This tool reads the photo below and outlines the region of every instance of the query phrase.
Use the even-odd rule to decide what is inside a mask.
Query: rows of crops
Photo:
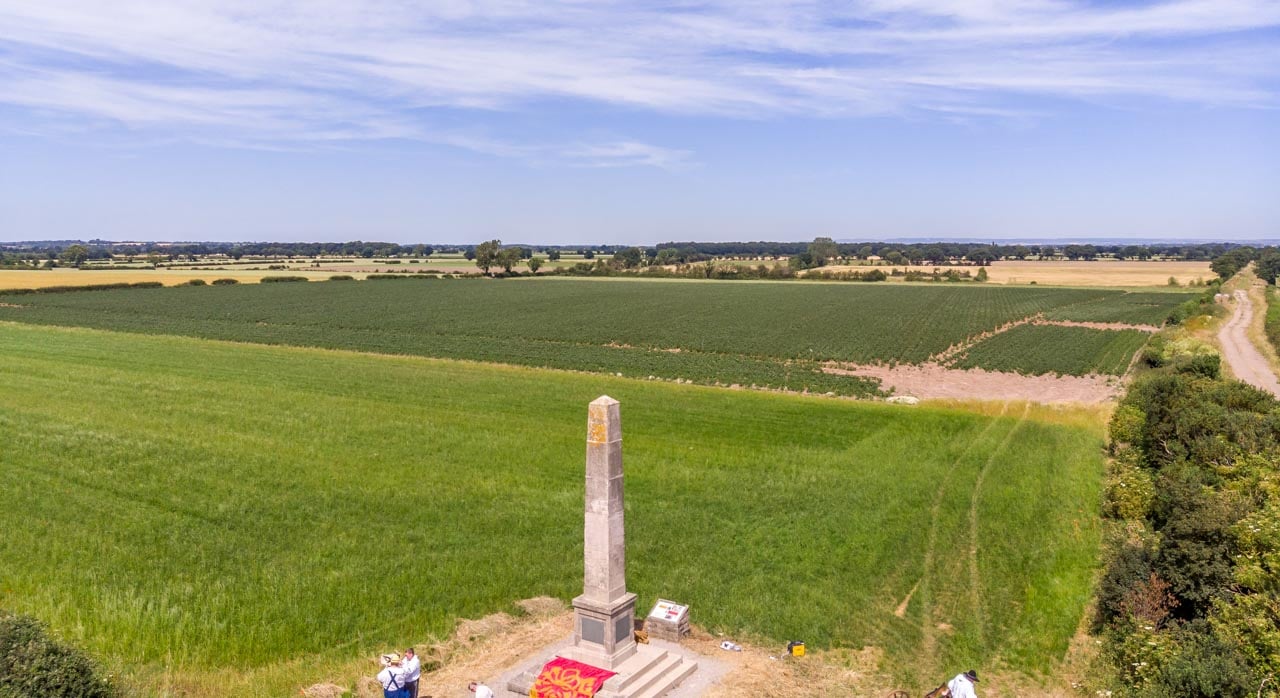
[[[1139,330],[1102,330],[1082,327],[1024,324],[979,342],[951,363],[955,368],[977,368],[1037,375],[1042,374],[1080,375],[1097,374],[1121,375],[1125,373],[1133,356],[1150,337],[1149,333]]]
[[[0,557],[5,607],[43,618],[59,633],[158,694],[229,698],[298,695],[301,686],[369,673],[375,652],[448,637],[457,618],[510,610],[513,600],[544,594],[569,599],[582,590],[582,460],[586,402],[605,392],[622,401],[626,447],[628,587],[646,604],[661,596],[692,603],[700,624],[714,631],[824,646],[881,648],[893,670],[918,686],[957,666],[986,666],[997,659],[1014,671],[1045,672],[1063,656],[1087,600],[1095,566],[1102,441],[1098,430],[959,411],[812,400],[768,393],[717,391],[593,375],[3,323],[0,334]],[[915,588],[904,618],[894,609]],[[954,626],[954,633],[932,633],[938,622]]]
[[[815,362],[833,360],[863,363],[917,363],[971,337],[1033,314],[1123,301],[1129,294],[1115,290],[894,285],[879,287],[813,284],[731,284],[589,280],[496,281],[416,280],[391,282],[275,284],[13,297],[0,304],[0,319],[120,330],[469,359],[727,384],[753,385],[854,395],[872,393],[875,385],[863,379],[821,374]],[[1171,307],[1184,298],[1177,294],[1153,294]]]
[[[1174,306],[1187,300],[1191,296],[1183,293],[1155,292],[1131,292],[1089,300],[1085,302],[1059,307],[1045,313],[1046,319],[1057,320],[1126,323],[1159,326],[1163,324]]]

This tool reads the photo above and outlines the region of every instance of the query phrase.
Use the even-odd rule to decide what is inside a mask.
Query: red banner
[[[558,657],[545,664],[530,690],[530,698],[592,698],[605,682],[616,673],[564,658]]]

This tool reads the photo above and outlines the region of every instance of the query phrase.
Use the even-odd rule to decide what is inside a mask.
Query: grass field
[[[210,338],[458,358],[691,381],[866,396],[875,389],[868,380],[822,373],[818,362],[829,360],[863,363],[918,363],[971,337],[1034,314],[1093,307],[1106,311],[1117,303],[1154,316],[1187,298],[1185,294],[1129,294],[1111,290],[1011,288],[950,285],[880,285],[555,279],[494,281],[409,279],[393,281],[156,289],[0,297],[0,320],[194,336]],[[1143,299],[1140,306],[1123,305],[1134,295]],[[1058,352],[1054,345],[1036,351]]]
[[[884,647],[888,669],[912,682],[969,664],[1043,673],[1064,653],[1088,598],[1099,538],[1096,512],[1102,468],[1101,427],[1046,408],[1017,408],[994,415],[825,400],[445,361],[0,323],[0,606],[36,615],[152,690],[195,696],[280,696],[322,679],[350,679],[371,652],[446,634],[457,617],[478,617],[539,593],[568,599],[580,591],[583,428],[586,402],[605,392],[622,400],[627,469],[629,585],[646,605],[659,595],[692,603],[695,621],[709,628],[824,646]],[[903,618],[893,612],[914,588]]]

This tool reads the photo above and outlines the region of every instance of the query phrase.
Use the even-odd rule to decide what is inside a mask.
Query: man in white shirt
[[[403,663],[404,677],[404,687],[409,693],[409,698],[418,698],[418,689],[421,671],[421,664],[420,659],[416,657],[416,653],[413,647],[410,647],[405,650],[405,655]]]
[[[384,698],[404,698],[407,694],[404,685],[405,674],[401,657],[395,653],[391,653],[382,656],[381,660],[384,668],[376,677],[383,689]]]
[[[468,689],[476,694],[476,698],[494,698],[494,692],[488,687],[482,683],[473,681],[469,683]]]
[[[976,695],[974,685],[979,681],[975,670],[971,669],[963,673],[959,674],[947,683],[951,698],[977,698]]]

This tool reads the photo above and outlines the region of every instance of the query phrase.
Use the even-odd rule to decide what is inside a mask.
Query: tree
[[[936,245],[932,245],[923,249],[923,259],[935,265],[941,264],[947,261],[947,252],[940,246]]]
[[[547,251],[547,259],[554,261],[558,261],[561,257],[561,253],[559,249],[551,249]]]
[[[628,269],[639,266],[643,258],[643,253],[638,247],[629,247],[614,253],[612,261]]]
[[[520,247],[512,247],[498,251],[496,258],[496,262],[503,267],[504,272],[508,274],[512,272],[512,268],[521,261],[522,255]]]
[[[532,256],[528,261],[528,265],[531,272],[537,273],[537,272],[544,262],[543,258],[539,256]]]
[[[970,261],[980,266],[986,266],[997,259],[996,254],[989,248],[978,248],[969,252],[965,257]]]
[[[1280,273],[1280,251],[1275,248],[1266,248],[1259,255],[1255,264],[1255,270],[1258,276],[1268,284],[1275,285],[1277,277]]]
[[[822,266],[838,256],[838,247],[834,241],[828,237],[819,237],[809,244],[807,251],[812,258],[813,266]]]
[[[594,259],[595,255],[594,251],[590,249],[587,249],[582,252],[583,259],[590,260]]]
[[[489,274],[491,267],[498,263],[498,257],[501,245],[501,240],[494,239],[478,244],[474,251],[474,260],[477,267],[481,269],[483,273]]]
[[[798,270],[809,269],[817,266],[812,254],[809,251],[789,256],[788,264],[791,269]]]
[[[89,255],[88,250],[83,245],[73,244],[65,249],[60,256],[61,261],[72,266],[79,267],[88,259]]]

